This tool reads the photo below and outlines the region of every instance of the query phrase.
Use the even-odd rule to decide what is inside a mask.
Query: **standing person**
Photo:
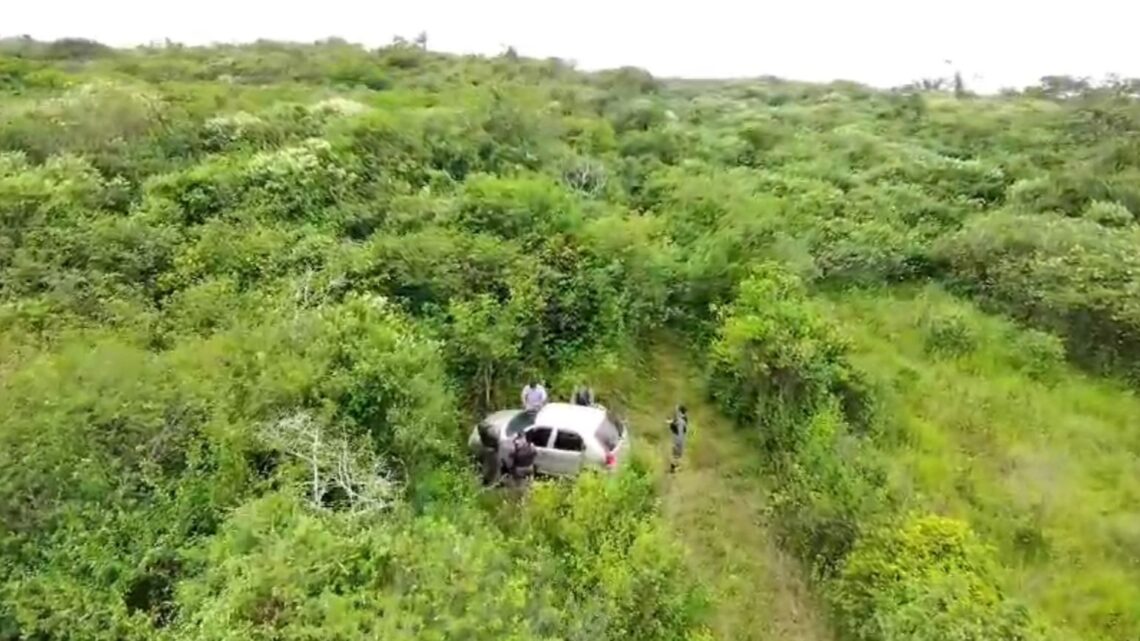
[[[533,478],[535,471],[534,465],[537,454],[536,448],[521,433],[514,438],[510,455],[510,469],[511,479],[515,487],[523,487]]]
[[[579,385],[576,389],[571,401],[576,405],[587,406],[592,406],[595,402],[595,396],[592,388],[585,385]]]
[[[521,395],[522,403],[526,411],[536,413],[547,401],[547,393],[545,387],[533,378],[523,389]]]
[[[668,422],[672,440],[672,454],[670,468],[670,472],[674,472],[677,468],[683,453],[685,441],[688,429],[688,421],[687,410],[683,404],[679,404],[675,410],[673,418]]]

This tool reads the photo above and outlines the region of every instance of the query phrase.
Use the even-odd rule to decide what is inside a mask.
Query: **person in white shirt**
[[[542,406],[546,404],[548,396],[546,390],[541,384],[534,380],[531,380],[528,385],[523,388],[521,396],[522,403],[526,411],[537,412]]]

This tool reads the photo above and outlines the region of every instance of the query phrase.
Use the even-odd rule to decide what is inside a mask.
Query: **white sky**
[[[952,72],[950,59],[974,89],[985,90],[1032,83],[1045,73],[1101,77],[1110,72],[1140,77],[1140,58],[1134,44],[1140,4],[1134,0],[802,0],[767,1],[683,0],[667,1],[577,0],[553,2],[513,0],[179,0],[2,0],[0,36],[28,34],[41,40],[77,35],[120,46],[168,39],[191,44],[272,39],[308,41],[334,36],[374,46],[388,43],[395,34],[410,38],[426,30],[431,50],[496,54],[511,44],[523,56],[572,58],[585,70],[631,64],[665,76],[714,77],[773,75],[806,80],[850,79],[885,87]]]

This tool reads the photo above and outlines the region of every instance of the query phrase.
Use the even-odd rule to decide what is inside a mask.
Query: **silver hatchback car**
[[[563,476],[575,475],[587,466],[608,470],[615,469],[626,457],[629,446],[629,434],[626,425],[603,407],[554,402],[546,404],[536,413],[516,409],[494,412],[481,421],[498,437],[500,461],[505,465],[512,441],[520,432],[536,449],[535,469],[540,474]],[[478,424],[472,431],[467,444],[474,455],[482,450]]]

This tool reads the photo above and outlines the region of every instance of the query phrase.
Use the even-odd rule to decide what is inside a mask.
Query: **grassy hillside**
[[[1138,637],[1135,387],[1140,375],[1140,305],[1136,215],[1140,213],[1140,111],[1130,82],[1072,93],[1056,83],[1001,97],[784,82],[663,82],[633,68],[583,75],[563,61],[446,56],[404,42],[372,51],[342,42],[114,50],[88,42],[5,40],[0,48],[0,554],[0,639],[308,638],[623,639],[838,637],[845,639],[1134,639]],[[697,458],[706,473],[670,490],[650,464],[622,476],[543,486],[519,501],[483,500],[461,445],[474,416],[512,401],[527,376],[546,377],[559,397],[586,378],[649,431],[673,394],[636,392],[651,379],[641,353],[664,334],[685,346],[695,365],[662,379],[676,395],[709,390],[700,414],[737,445],[722,466]],[[713,564],[736,558],[746,580],[690,570],[701,554]],[[801,619],[773,606],[789,596],[825,607]],[[774,587],[775,577],[806,577],[813,595]],[[710,514],[689,511],[703,493],[723,498]],[[795,557],[802,568],[768,572]],[[719,554],[708,528],[724,532]]]
[[[1140,406],[1132,391],[1117,383],[1094,380],[1066,366],[1050,337],[1021,330],[1007,322],[990,317],[936,289],[902,293],[861,293],[839,297],[835,311],[854,335],[858,364],[890,385],[888,407],[899,433],[885,446],[891,483],[913,504],[968,520],[995,548],[1012,586],[1058,625],[1084,630],[1120,631],[1137,629],[1140,570],[1134,562],[1140,513],[1137,506],[1140,441],[1134,425]]]

